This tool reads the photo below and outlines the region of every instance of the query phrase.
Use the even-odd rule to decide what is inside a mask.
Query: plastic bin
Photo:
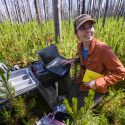
[[[38,81],[33,74],[30,69],[26,68],[22,68],[24,69],[20,69],[15,71],[10,72],[10,77],[9,81],[15,89],[16,93],[16,96],[20,95],[37,87],[39,82]]]

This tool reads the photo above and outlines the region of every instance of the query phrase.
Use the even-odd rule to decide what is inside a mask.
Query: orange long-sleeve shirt
[[[104,75],[104,76],[99,78],[95,80],[97,88],[95,91],[101,93],[106,93],[107,91],[107,87],[118,82],[119,81],[123,80],[125,77],[125,69],[121,62],[120,61],[117,57],[113,52],[111,48],[104,43],[100,41],[95,38],[93,38],[89,48],[87,57],[84,61],[82,51],[83,46],[82,42],[79,42],[78,45],[78,54],[80,58],[80,77],[81,83],[86,69],[88,69],[99,73]],[[91,88],[84,86],[82,83],[80,88],[83,90],[88,90]]]

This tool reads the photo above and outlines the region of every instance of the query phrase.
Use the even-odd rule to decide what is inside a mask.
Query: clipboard
[[[103,75],[88,69],[86,69],[85,74],[82,81],[85,82],[89,82],[90,81],[101,77],[105,75]]]

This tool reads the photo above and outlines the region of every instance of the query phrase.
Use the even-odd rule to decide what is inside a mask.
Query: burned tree
[[[54,23],[55,35],[55,39],[57,43],[58,41],[58,39],[59,37],[62,42],[61,28],[61,14],[60,5],[61,1],[59,0],[53,0],[52,2],[53,6],[53,11],[54,19]]]

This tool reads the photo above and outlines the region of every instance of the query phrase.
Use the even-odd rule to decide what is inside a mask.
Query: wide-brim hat
[[[75,18],[76,25],[76,29],[78,29],[86,22],[92,22],[93,24],[96,23],[92,17],[90,15],[86,14],[83,14],[79,15],[79,16]]]

